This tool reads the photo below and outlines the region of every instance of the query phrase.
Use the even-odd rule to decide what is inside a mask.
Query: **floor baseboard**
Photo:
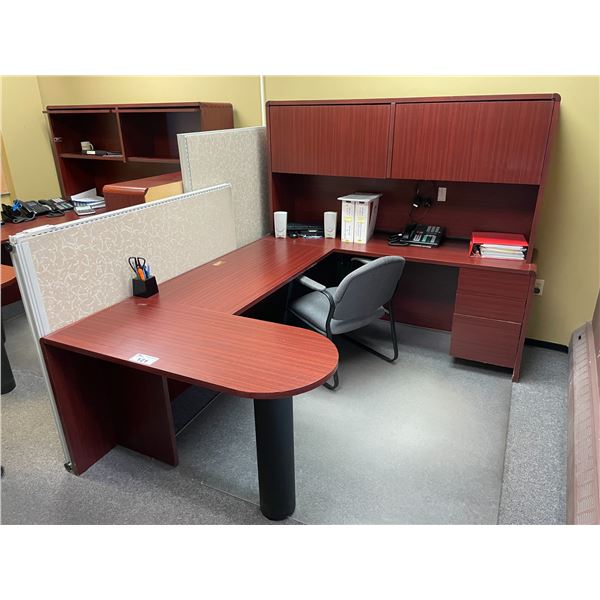
[[[568,352],[568,346],[551,342],[529,338],[525,338],[525,344],[528,345],[545,348],[547,349],[554,350],[567,354]]]

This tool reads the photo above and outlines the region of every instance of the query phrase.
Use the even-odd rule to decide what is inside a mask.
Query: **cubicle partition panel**
[[[236,245],[231,185],[223,184],[212,187],[75,221],[31,229],[10,237],[17,276],[27,316],[36,342],[42,337],[60,328],[125,299],[132,294],[132,272],[128,263],[128,256],[141,256],[146,258],[159,285],[168,280],[235,249]],[[68,463],[69,459],[59,419],[56,419]],[[38,344],[42,369],[44,364]]]
[[[569,406],[568,411],[568,477],[567,500],[567,523],[572,524],[600,524],[600,296],[599,294],[592,320],[575,330],[572,335],[569,350],[570,363],[568,393]]]
[[[208,132],[179,134],[178,139],[184,190],[188,192],[230,181],[232,190],[236,234],[238,247],[251,243],[271,231],[268,203],[268,188],[265,127],[250,127]]]

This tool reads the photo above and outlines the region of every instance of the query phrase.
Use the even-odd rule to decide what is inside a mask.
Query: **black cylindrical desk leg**
[[[288,397],[279,399],[265,400],[254,400],[254,406],[259,484],[260,502],[261,511],[269,520],[281,520],[291,515],[295,509],[295,478],[294,455],[293,414],[293,397]]]
[[[16,387],[16,383],[14,377],[8,357],[5,348],[5,335],[2,323],[1,332],[1,393],[5,394],[11,391]]]

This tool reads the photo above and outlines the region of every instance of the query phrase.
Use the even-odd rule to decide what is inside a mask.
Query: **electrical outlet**
[[[438,187],[438,191],[437,200],[439,202],[445,202],[446,200],[446,194],[447,188],[445,187]]]
[[[542,296],[543,292],[544,284],[545,280],[540,279],[536,279],[535,281],[534,288],[534,295]]]

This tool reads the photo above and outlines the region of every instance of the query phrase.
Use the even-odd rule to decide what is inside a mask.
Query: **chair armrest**
[[[368,264],[373,261],[371,260],[373,259],[368,259],[360,257],[353,257],[352,259],[351,257],[351,262],[359,262],[363,264]]]
[[[303,276],[296,280],[306,287],[314,291],[322,292],[326,290],[326,286],[323,285],[313,280],[306,276]]]

